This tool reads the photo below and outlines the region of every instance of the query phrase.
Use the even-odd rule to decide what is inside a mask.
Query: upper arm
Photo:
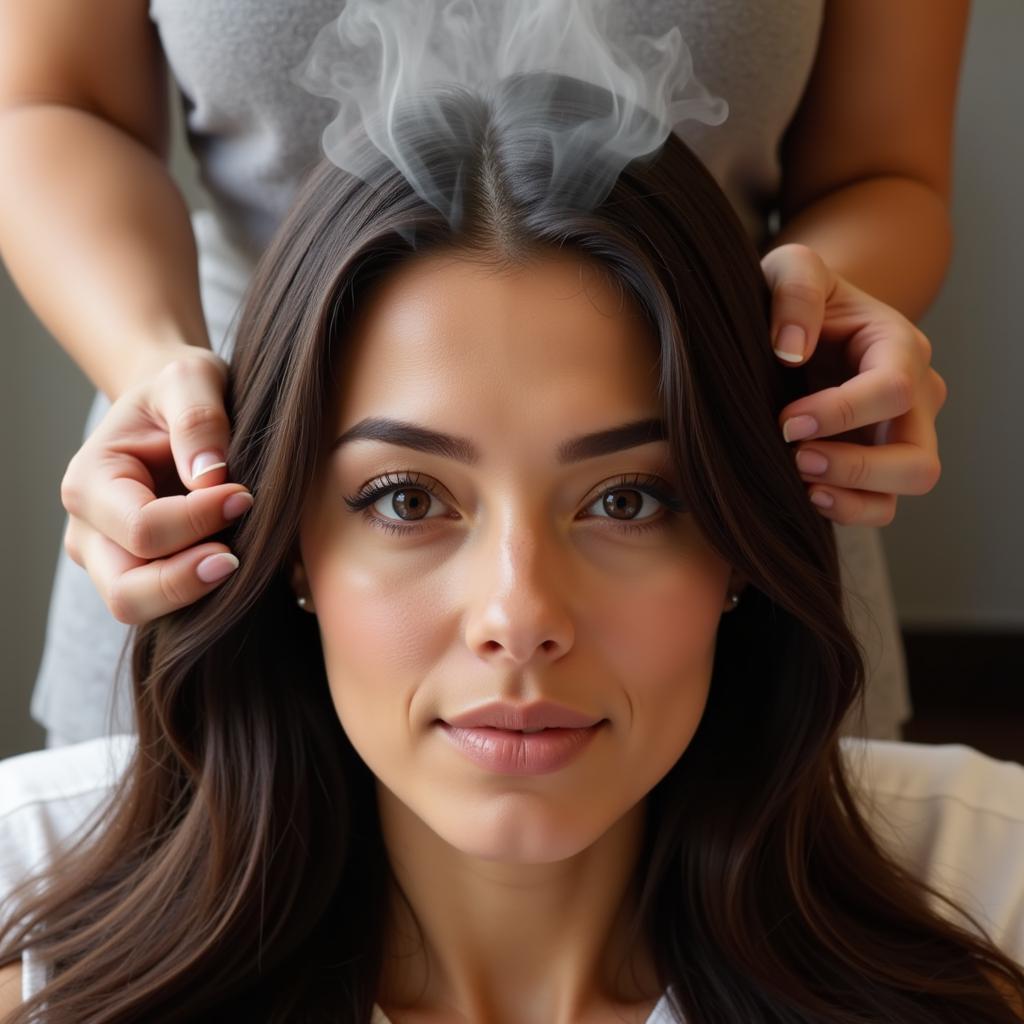
[[[821,196],[841,186],[875,175],[900,175],[923,181],[947,201],[950,192],[952,136],[958,78],[970,0],[828,0],[816,59],[802,101],[782,143],[781,215],[783,222]]]
[[[22,978],[21,959],[0,968],[0,1020],[22,1004]]]
[[[169,130],[166,64],[156,29],[149,17],[147,0],[0,0],[0,111],[38,103],[59,104],[85,110],[117,126],[160,155],[166,156],[169,143]]]

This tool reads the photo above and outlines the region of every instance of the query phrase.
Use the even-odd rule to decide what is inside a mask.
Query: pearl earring
[[[729,595],[729,600],[731,604],[731,610],[734,610],[738,606],[740,599],[740,595],[737,593],[733,593]]]
[[[296,602],[299,608],[303,610],[307,610],[309,602],[308,598],[304,596],[298,596]]]

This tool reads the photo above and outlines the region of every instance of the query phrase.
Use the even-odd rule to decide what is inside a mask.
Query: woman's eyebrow
[[[449,435],[412,423],[385,418],[371,417],[362,420],[341,434],[332,445],[331,452],[352,440],[373,440],[438,455],[471,465],[479,461],[479,452],[473,443],[465,438]],[[569,439],[558,446],[557,459],[560,464],[568,464],[665,439],[663,420],[657,419],[642,419],[604,430]]]

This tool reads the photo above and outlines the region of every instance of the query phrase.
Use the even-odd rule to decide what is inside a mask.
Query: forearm
[[[916,322],[927,309],[940,289],[951,256],[952,234],[946,201],[926,184],[909,178],[890,176],[862,180],[824,195],[782,224],[780,232],[769,241],[766,251],[786,243],[799,242],[815,250],[826,264],[862,290],[902,312],[909,319]]]
[[[38,317],[95,385],[112,398],[173,356],[182,343],[210,347],[199,295],[196,248],[185,201],[161,160],[133,137],[95,116],[72,107],[40,104],[22,106],[0,112],[0,254],[19,290]]]

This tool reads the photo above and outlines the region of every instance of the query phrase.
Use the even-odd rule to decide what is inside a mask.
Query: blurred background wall
[[[1024,264],[1024,137],[1019,98],[1024,95],[1024,64],[1018,57],[1024,33],[1024,1],[974,0],[962,74],[957,126],[953,210],[956,250],[942,293],[920,324],[935,346],[934,364],[950,385],[950,397],[938,421],[943,474],[935,490],[926,497],[901,499],[895,522],[883,532],[897,606],[905,630],[916,716],[907,731],[908,739],[968,742],[999,755],[1024,760],[1024,534],[1020,525],[1024,499],[1024,333],[1016,306]],[[67,462],[78,447],[91,392],[83,376],[35,320],[0,267],[0,403],[2,500],[0,511],[0,757],[42,746],[43,732],[28,716],[29,699],[40,654],[53,571],[65,521],[57,490]],[[180,123],[172,167],[192,201],[197,197],[188,160],[180,141]]]
[[[0,447],[0,540],[0,757],[44,746],[44,730],[29,716],[29,703],[41,655],[53,574],[66,523],[59,495],[60,482],[70,459],[80,445],[86,417],[95,393],[88,380],[31,313],[0,262],[0,436],[7,439]],[[185,145],[180,104],[173,103],[171,170],[193,209],[203,202],[192,159]]]
[[[942,292],[920,324],[935,346],[933,363],[949,384],[950,395],[938,421],[943,474],[934,491],[924,499],[901,499],[896,520],[883,532],[901,619],[906,627],[1024,631],[1024,450],[1024,317],[1017,307],[1024,270],[1024,137],[1024,65],[1019,55],[1024,36],[1024,4],[1019,0],[974,0],[962,78],[957,124],[953,198],[954,254]]]

